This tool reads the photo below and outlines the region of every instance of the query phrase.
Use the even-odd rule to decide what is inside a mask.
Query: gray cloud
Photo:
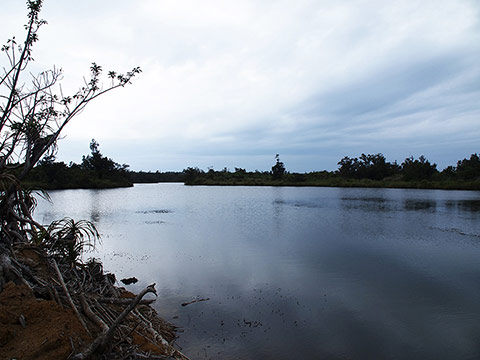
[[[140,65],[145,73],[131,85],[94,103],[66,129],[66,138],[60,145],[60,159],[69,161],[80,158],[92,137],[98,140],[108,155],[137,169],[181,169],[187,166],[208,164],[217,168],[238,166],[268,170],[274,153],[281,153],[290,170],[305,171],[335,168],[338,160],[345,155],[355,156],[363,152],[382,152],[391,160],[424,154],[442,167],[476,152],[479,133],[480,57],[480,7],[476,1],[406,1],[394,4],[373,0],[359,2],[343,1],[332,3],[305,0],[296,2],[208,1],[201,4],[191,1],[106,1],[99,4],[90,0],[77,4],[52,0],[45,2],[44,16],[50,23],[42,30],[36,51],[37,69],[60,64],[65,70],[64,89],[72,92],[81,81],[91,61],[96,61],[108,69],[126,69]],[[7,0],[0,15],[2,40],[20,30],[25,18],[23,4]]]

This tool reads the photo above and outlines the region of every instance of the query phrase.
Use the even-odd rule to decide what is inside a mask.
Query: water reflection
[[[395,211],[395,205],[398,205],[387,197],[380,194],[376,196],[356,197],[349,195],[341,196],[341,206],[346,210],[361,210],[365,211],[374,212]]]
[[[410,211],[427,210],[431,211],[435,211],[437,207],[437,201],[435,200],[423,199],[407,199],[405,200],[404,201],[404,209]]]
[[[469,212],[473,212],[475,213],[480,212],[480,200],[446,200],[445,205],[449,208],[453,208],[458,209],[462,211]]]
[[[100,221],[101,213],[99,201],[101,197],[101,193],[102,194],[100,190],[92,190],[85,193],[88,194],[89,199],[89,203],[90,213],[89,220],[93,222],[93,223],[97,223]]]
[[[480,332],[479,244],[478,193],[379,189],[199,187],[187,187],[177,184],[159,184],[91,193],[77,191],[52,193],[54,205],[41,202],[36,216],[40,218],[71,216],[72,208],[77,218],[94,217],[105,239],[100,254],[107,268],[117,273],[117,278],[135,276],[142,281],[129,287],[135,291],[155,281],[160,295],[156,304],[158,312],[186,330],[178,342],[192,358],[219,359],[282,359],[305,358],[350,359],[390,358],[401,359],[468,359],[480,357],[477,339]],[[196,297],[211,298],[205,302],[179,306]]]

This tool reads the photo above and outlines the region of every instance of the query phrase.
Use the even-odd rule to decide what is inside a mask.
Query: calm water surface
[[[480,359],[480,192],[385,189],[234,187],[188,187],[181,184],[156,184],[109,190],[67,190],[49,192],[53,203],[40,200],[35,218],[46,223],[66,216],[94,221],[103,236],[102,246],[91,255],[102,259],[106,269],[116,273],[118,278],[135,276],[141,281],[129,289],[136,291],[155,281],[159,295],[155,306],[162,317],[185,329],[178,342],[186,354],[197,359]],[[211,300],[182,307],[182,303],[198,297]]]

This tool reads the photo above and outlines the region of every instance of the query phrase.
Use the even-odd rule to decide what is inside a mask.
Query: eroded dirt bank
[[[161,358],[188,359],[175,346],[176,335],[174,326],[161,319],[150,305],[154,296],[143,299],[121,288],[114,286],[114,275],[104,273],[101,264],[95,261],[73,266],[66,264],[57,265],[40,248],[23,244],[14,249],[15,259],[22,271],[24,278],[20,277],[15,281],[10,281],[4,285],[0,295],[0,360],[19,359],[80,359],[84,358],[107,359],[149,359]],[[154,292],[154,288],[149,288],[143,292]],[[137,306],[132,306],[132,302],[138,302]],[[60,270],[60,274],[56,271],[55,266]],[[117,321],[124,315],[123,321]]]

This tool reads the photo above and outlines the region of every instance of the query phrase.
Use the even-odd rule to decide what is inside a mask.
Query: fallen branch
[[[99,317],[91,310],[85,297],[84,294],[80,294],[79,298],[84,312],[90,320],[91,320],[103,331],[109,330],[108,329],[108,325]]]
[[[189,302],[182,303],[181,306],[186,306],[194,303],[206,301],[210,300],[210,298],[204,298],[200,299],[196,299]]]
[[[51,289],[51,290],[58,305],[63,306],[61,299],[55,287],[51,283],[50,285],[49,283],[48,288]]]
[[[131,313],[140,320],[144,324],[144,330],[150,333],[155,341],[159,342],[167,349],[169,357],[178,360],[190,360],[189,358],[163,338],[163,336],[155,330],[151,322],[147,319],[137,310],[136,310]]]
[[[53,265],[58,277],[62,287],[66,295],[68,301],[72,309],[82,325],[90,336],[91,336],[91,334],[84,321],[74,303],[66,286],[62,275],[55,260],[56,259],[52,259]]]
[[[123,305],[127,305],[131,303],[132,299],[120,298],[99,298],[98,301],[102,303],[115,304]],[[138,303],[141,305],[147,305],[151,304],[157,300],[155,299],[151,299],[147,300],[142,300]]]
[[[156,355],[147,355],[136,353],[134,354],[136,359],[155,360],[171,359],[171,357],[170,356]]]
[[[98,350],[103,350],[113,337],[114,333],[116,329],[130,312],[131,312],[144,296],[148,293],[154,293],[156,296],[155,284],[152,284],[140,292],[130,303],[127,307],[116,319],[112,325],[101,333],[90,345],[86,350],[75,355],[72,359],[75,360],[82,360],[87,359]]]
[[[33,287],[29,283],[22,275],[20,270],[16,268],[12,262],[12,258],[6,253],[2,253],[4,254],[0,254],[0,290],[3,290],[3,286],[10,280],[19,281],[23,283],[26,286],[33,292]]]
[[[107,324],[108,325],[113,324],[114,321],[118,314],[113,314],[113,312],[109,309],[108,309],[100,304],[95,298],[94,303],[95,301],[95,306],[98,312],[98,314]]]
[[[21,269],[21,271],[26,273],[37,285],[41,286],[45,286],[45,283],[36,277],[28,267],[22,264],[17,260],[13,257],[12,256],[11,260],[15,265]]]
[[[171,347],[169,343],[153,328],[152,323],[148,320],[137,310],[133,311],[132,314],[136,317],[142,322],[143,322],[144,328],[146,331],[150,332],[150,333],[155,341],[159,342],[164,346],[168,348],[170,348]]]

